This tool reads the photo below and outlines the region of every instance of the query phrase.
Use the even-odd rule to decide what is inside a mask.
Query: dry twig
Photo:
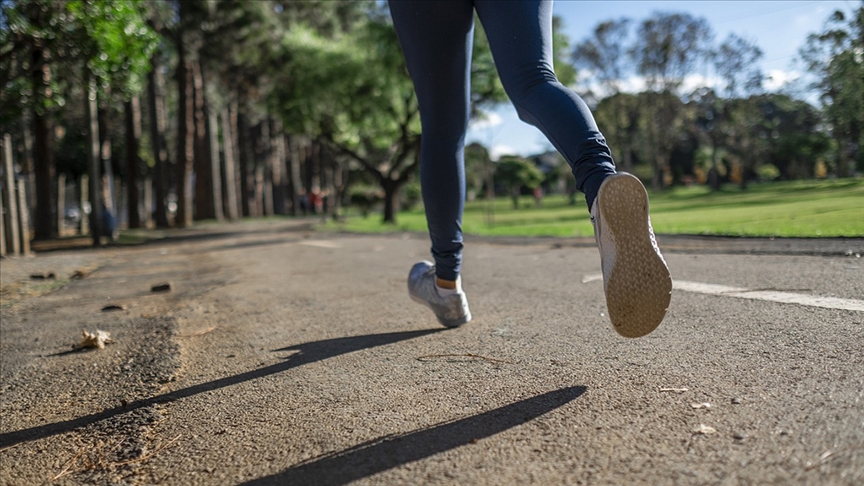
[[[218,328],[216,327],[218,326],[212,326],[212,327],[194,332],[186,334],[181,334],[177,336],[179,337],[195,337],[203,335],[213,331]]]
[[[483,360],[491,362],[512,364],[512,362],[504,360],[493,358],[483,356],[471,353],[467,353],[463,354],[440,354],[426,355],[415,358],[420,361],[428,361],[435,358],[471,358]]]

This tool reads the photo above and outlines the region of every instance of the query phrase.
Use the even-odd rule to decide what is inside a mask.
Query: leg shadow
[[[343,485],[401,465],[420,460],[496,434],[541,416],[581,396],[587,390],[583,385],[561,389],[523,400],[477,415],[397,436],[389,436],[364,443],[343,451],[323,455],[298,464],[280,473],[243,483],[250,486],[297,484],[314,484],[318,486],[330,486]]]
[[[0,434],[0,449],[15,445],[22,442],[36,440],[63,433],[140,408],[156,404],[172,402],[201,393],[234,385],[285,371],[304,365],[328,359],[344,354],[394,343],[419,337],[444,330],[443,328],[424,330],[387,333],[337,338],[300,344],[273,351],[297,351],[282,362],[242,373],[195,385],[168,393],[141,400],[93,414],[61,422],[43,425],[17,431]]]

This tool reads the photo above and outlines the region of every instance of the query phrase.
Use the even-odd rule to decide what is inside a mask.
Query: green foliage
[[[806,46],[799,52],[808,70],[817,76],[817,82],[812,86],[820,92],[823,109],[832,129],[832,133],[837,145],[837,171],[840,176],[848,174],[851,168],[851,161],[857,160],[860,167],[864,168],[864,94],[864,2],[862,2],[849,19],[840,11],[836,11],[829,20],[823,33],[809,35]]]
[[[595,110],[594,115],[599,128],[606,138],[614,157],[624,170],[630,170],[632,163],[632,155],[637,147],[637,136],[639,132],[639,120],[642,114],[639,96],[620,92],[604,98],[599,102]]]
[[[725,83],[726,96],[733,97],[737,96],[739,92],[748,93],[760,90],[764,76],[757,63],[763,56],[762,51],[754,44],[741,37],[731,33],[719,47],[709,54],[716,70]]]
[[[400,210],[409,210],[418,206],[422,200],[422,193],[420,185],[418,180],[413,180],[403,186],[402,190]]]
[[[2,2],[0,13],[5,25],[0,30],[0,84],[3,88],[0,92],[0,123],[9,123],[31,109],[43,115],[47,110],[65,105],[65,94],[69,92],[73,83],[82,81],[81,68],[85,68],[100,81],[100,87],[124,98],[142,91],[143,77],[149,68],[149,57],[158,44],[157,34],[147,26],[143,12],[143,3],[130,0],[33,0],[25,2]]]
[[[489,178],[494,170],[488,151],[485,147],[480,144],[475,142],[466,146],[464,153],[465,168],[466,188],[466,193],[469,194],[469,199],[473,199],[473,196],[477,196],[484,184]]]
[[[65,34],[67,27],[63,1],[35,0],[28,2],[0,2],[0,18],[4,22],[0,32],[0,126],[4,126],[31,110],[41,114],[54,107],[63,105],[65,101],[59,94],[59,84],[56,77],[52,77],[49,71],[42,70],[42,63],[50,59],[52,53],[62,55],[67,41]]]
[[[413,133],[419,133],[419,118],[412,115],[417,110],[410,79],[407,75],[395,35],[389,26],[375,22],[366,22],[351,32],[333,39],[324,38],[311,28],[298,26],[284,37],[282,47],[287,62],[282,81],[274,88],[274,99],[278,102],[285,126],[295,132],[330,137],[339,144],[358,150],[382,150],[388,148],[400,135],[404,122],[408,122],[404,128]]]
[[[504,156],[497,163],[495,175],[496,181],[508,187],[513,202],[514,208],[518,208],[518,198],[522,187],[533,189],[537,187],[543,182],[544,176],[540,170],[529,160],[521,157],[513,156]]]
[[[78,29],[85,64],[91,75],[102,81],[102,86],[124,94],[123,98],[140,93],[143,89],[144,78],[150,66],[150,58],[157,46],[159,40],[156,33],[147,25],[141,3],[130,0],[68,0],[67,11]]]
[[[484,109],[491,108],[498,104],[507,100],[506,94],[497,73],[488,40],[480,22],[475,17],[475,26],[472,51],[471,84],[471,104],[472,118],[480,115]]]
[[[760,180],[765,181],[772,181],[777,179],[780,176],[780,172],[778,168],[772,164],[761,164],[757,172]]]
[[[860,216],[860,202],[864,196],[864,178],[816,181],[800,181],[757,184],[744,191],[737,187],[727,186],[713,192],[705,187],[680,187],[650,194],[653,228],[660,234],[695,234],[745,236],[822,237],[836,236],[861,237],[864,233],[864,220]],[[565,196],[552,195],[544,198],[543,207],[523,203],[521,209],[515,210],[506,198],[496,199],[494,225],[488,221],[489,201],[467,202],[463,222],[463,231],[468,235],[499,236],[525,236],[592,237],[593,231],[588,212],[583,204],[572,207]],[[385,226],[376,221],[353,218],[342,224],[328,224],[323,228],[363,232],[426,231],[426,220],[422,209],[400,213],[399,226]]]
[[[640,23],[637,32],[637,41],[631,49],[631,55],[636,63],[638,73],[645,76],[649,89],[656,92],[675,90],[680,87],[686,75],[689,74],[710,48],[708,43],[713,35],[706,19],[694,17],[686,13],[656,13]]]
[[[573,84],[576,80],[576,71],[573,65],[569,61],[570,45],[570,41],[568,36],[562,32],[564,26],[561,17],[553,16],[553,59],[555,74],[560,83],[566,86]]]
[[[591,37],[585,39],[578,43],[572,54],[572,59],[577,67],[585,68],[590,74],[589,81],[593,79],[599,82],[606,94],[614,95],[619,91],[621,82],[625,79],[629,71],[625,56],[628,48],[626,42],[629,35],[630,20],[626,18],[602,22],[596,26]]]
[[[355,184],[349,189],[349,199],[352,206],[359,208],[364,218],[367,217],[372,208],[376,205],[380,204],[383,200],[383,195],[381,190],[371,186]]]

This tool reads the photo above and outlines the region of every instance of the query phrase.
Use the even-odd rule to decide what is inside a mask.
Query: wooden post
[[[57,220],[58,236],[64,236],[64,227],[65,205],[66,174],[61,172],[58,176],[57,189]]]
[[[30,254],[30,229],[29,214],[26,195],[26,181],[22,179],[17,181],[18,191],[18,202],[22,255],[27,256]]]
[[[12,156],[11,137],[8,133],[4,135],[3,151],[4,157],[4,184],[6,199],[5,203],[7,210],[7,220],[12,253],[16,256],[20,254],[20,247],[19,226],[17,210],[17,201],[15,195],[15,177]]]

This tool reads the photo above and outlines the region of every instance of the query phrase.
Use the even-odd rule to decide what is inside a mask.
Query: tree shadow
[[[401,435],[387,436],[360,444],[348,449],[323,455],[297,464],[280,473],[242,483],[251,486],[294,484],[314,484],[318,486],[333,486],[346,484],[363,478],[489,437],[534,419],[566,404],[582,395],[588,389],[582,385],[552,391],[463,419],[444,423]]]
[[[442,331],[446,329],[426,329],[428,330],[406,331],[336,338],[300,344],[279,349],[272,351],[297,351],[282,362],[230,376],[191,386],[171,392],[119,406],[96,413],[73,419],[0,434],[0,450],[23,442],[36,440],[71,431],[81,427],[144,407],[172,402],[205,392],[227,387],[289,370],[298,367],[353,352],[403,341]]]

